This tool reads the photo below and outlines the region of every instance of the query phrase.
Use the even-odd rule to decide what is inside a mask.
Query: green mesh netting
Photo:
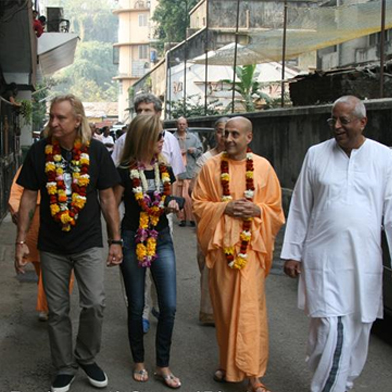
[[[357,38],[381,31],[381,0],[359,2],[354,0],[355,2],[338,6],[323,6],[319,5],[303,6],[288,3],[288,11],[289,15],[286,33],[286,59],[294,58],[302,54],[324,48]],[[283,29],[281,24],[278,28],[262,30],[250,29],[246,31],[250,38],[250,42],[247,46],[238,45],[237,52],[237,65],[254,64],[273,61],[282,61],[282,53]],[[234,43],[222,49],[208,53],[208,63],[212,65],[232,65],[234,61]],[[392,29],[392,0],[386,0],[386,8],[385,29]],[[195,63],[204,63],[206,57],[202,55],[195,59]],[[245,31],[241,29],[242,35]]]

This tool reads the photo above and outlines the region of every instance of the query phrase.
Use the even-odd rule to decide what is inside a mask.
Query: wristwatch
[[[121,245],[121,246],[123,245],[123,241],[122,239],[118,240],[109,239],[108,242],[109,245],[115,244],[116,245]]]

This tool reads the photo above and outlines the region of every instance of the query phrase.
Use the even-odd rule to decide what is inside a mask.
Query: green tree
[[[79,43],[75,55],[75,60],[72,65],[56,73],[54,77],[56,84],[54,91],[61,94],[68,93],[72,93],[76,95],[84,101],[117,101],[117,83],[111,79],[117,74],[117,66],[113,65],[112,60],[112,45],[108,43],[91,41]]]
[[[157,38],[162,42],[180,42],[184,40],[186,35],[185,33],[186,29],[189,25],[189,12],[193,6],[197,4],[198,0],[160,0],[158,6],[157,6],[152,19],[157,22],[158,26],[157,31]]]
[[[47,104],[46,98],[48,95],[48,91],[52,83],[48,80],[44,80],[44,81],[36,85],[36,90],[33,94],[32,107],[33,108],[32,117],[33,131],[38,132],[42,130],[45,122],[46,114],[46,102]]]
[[[255,111],[255,105],[254,103],[255,99],[264,99],[268,105],[272,101],[268,94],[261,92],[261,84],[256,80],[259,74],[256,70],[256,64],[251,64],[253,65],[237,66],[235,69],[235,73],[238,80],[234,84],[234,90],[241,95],[242,99],[236,99],[235,102],[243,105],[246,112],[251,112]],[[229,91],[233,91],[233,80],[225,79],[220,81],[231,85]],[[232,102],[225,109],[229,111],[232,107]]]
[[[118,22],[118,17],[111,12],[117,5],[116,0],[61,0],[61,5],[64,10],[64,17],[70,21],[70,31],[78,34],[82,41],[96,41],[113,43],[117,40]]]

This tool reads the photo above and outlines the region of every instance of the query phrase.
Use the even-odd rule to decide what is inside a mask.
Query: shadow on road
[[[372,328],[372,334],[375,335],[389,345],[392,346],[392,317],[388,315],[385,315],[383,320],[376,320]]]

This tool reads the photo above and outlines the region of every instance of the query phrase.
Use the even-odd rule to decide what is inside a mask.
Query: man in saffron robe
[[[217,155],[206,162],[201,171],[192,194],[193,202],[193,211],[198,223],[198,240],[206,259],[206,265],[209,270],[209,284],[215,320],[220,357],[219,369],[213,374],[216,381],[238,382],[248,378],[250,392],[268,392],[267,388],[259,380],[265,373],[268,357],[268,338],[266,304],[264,283],[270,269],[275,237],[284,221],[284,217],[281,205],[281,188],[273,168],[267,160],[254,154],[247,153],[248,146],[252,139],[252,123],[244,117],[235,117],[227,122],[225,128],[225,141],[226,153]],[[233,246],[235,260],[240,251],[247,264],[241,269],[230,268],[224,250]],[[225,197],[221,181],[222,160],[226,155],[228,164],[230,197]],[[244,221],[251,219],[251,238],[244,253],[243,242],[239,237],[244,231]],[[253,178],[254,191],[247,189],[248,178]],[[247,160],[253,160],[253,170],[249,170]]]
[[[364,137],[363,132],[367,122],[366,109],[362,101],[353,96],[344,96],[335,101],[329,122],[334,137],[310,148],[307,153],[293,193],[281,256],[285,261],[285,273],[293,278],[299,277],[298,304],[306,313],[310,320],[307,361],[312,374],[310,392],[345,392],[352,389],[354,381],[360,374],[366,361],[371,327],[376,318],[382,318],[383,313],[382,292],[382,255],[380,246],[382,222],[390,245],[392,238],[392,154],[389,148],[375,141]]]

